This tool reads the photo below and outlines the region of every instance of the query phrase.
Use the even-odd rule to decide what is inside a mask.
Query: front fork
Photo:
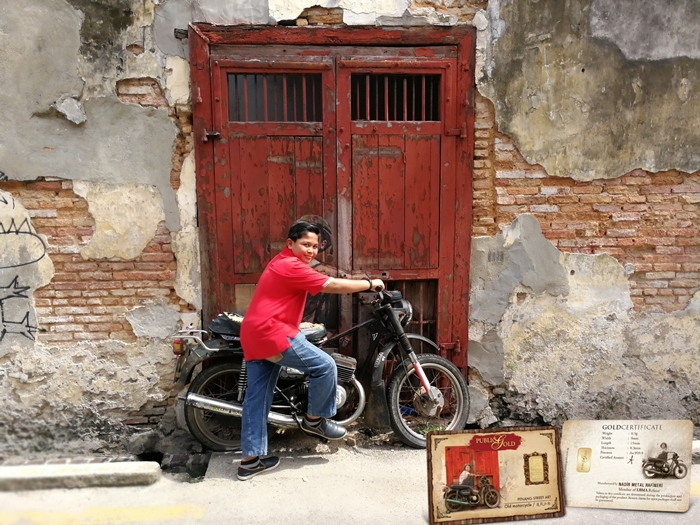
[[[419,362],[418,358],[409,341],[409,337],[405,332],[400,322],[395,313],[392,311],[387,314],[394,330],[394,333],[399,334],[399,343],[411,362],[414,370],[431,402],[437,402],[437,393],[431,388],[427,377]]]

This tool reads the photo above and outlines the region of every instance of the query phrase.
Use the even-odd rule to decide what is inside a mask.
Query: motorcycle
[[[468,485],[464,485],[454,484],[444,489],[444,500],[446,508],[451,512],[455,512],[475,507],[479,505],[485,505],[489,508],[493,508],[497,507],[500,501],[500,493],[495,489],[486,476],[481,476],[478,488],[474,488]]]
[[[323,324],[301,330],[311,342],[331,355],[337,365],[338,381],[336,396],[337,414],[332,420],[345,427],[365,413],[365,423],[374,428],[390,428],[407,446],[425,449],[427,433],[434,429],[458,430],[464,428],[469,412],[469,396],[466,381],[457,367],[447,359],[435,353],[418,353],[413,347],[438,352],[439,348],[433,341],[421,335],[404,332],[413,316],[412,305],[397,291],[381,291],[361,297],[361,301],[372,307],[372,316],[367,320],[330,338]],[[179,331],[173,343],[173,352],[179,356],[174,380],[180,393],[189,382],[186,393],[178,395],[184,406],[185,421],[191,434],[207,448],[216,451],[240,450],[240,421],[247,383],[246,365],[238,336],[242,317],[231,314],[221,314],[210,323],[208,331],[188,329]],[[308,376],[297,369],[282,367],[267,424],[281,428],[298,428],[307,408]],[[356,359],[337,352],[346,337],[363,329],[369,331],[370,348],[366,358],[358,367]],[[363,382],[370,384],[369,394],[364,391]],[[200,373],[194,374],[198,365],[202,365]]]
[[[670,476],[672,475],[679,479],[683,478],[687,475],[688,469],[687,467],[679,457],[677,453],[672,453],[671,457],[665,460],[656,458],[649,458],[643,461],[642,468],[645,477],[650,478],[658,476]]]

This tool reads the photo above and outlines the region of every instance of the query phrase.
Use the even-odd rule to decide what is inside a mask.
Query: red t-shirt
[[[290,347],[288,337],[292,338],[299,333],[299,325],[303,315],[307,293],[315,295],[332,279],[318,272],[295,256],[289,248],[285,247],[283,251],[271,260],[263,272],[259,280],[249,307],[244,316],[240,334],[245,360],[265,359],[285,351]]]

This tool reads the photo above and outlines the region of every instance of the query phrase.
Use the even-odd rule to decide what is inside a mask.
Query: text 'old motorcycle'
[[[338,412],[333,420],[344,426],[353,422],[364,413],[367,425],[374,428],[390,427],[405,444],[417,448],[425,448],[427,433],[432,430],[458,430],[465,427],[469,411],[469,397],[466,381],[457,367],[448,360],[434,353],[419,353],[413,348],[428,348],[430,352],[438,352],[438,346],[428,338],[403,331],[412,318],[412,305],[397,291],[386,291],[373,294],[363,301],[372,307],[372,318],[328,339],[324,325],[316,325],[302,329],[308,340],[330,353],[336,364],[338,373],[336,400]],[[187,329],[179,332],[172,348],[179,357],[175,377],[179,392],[189,383],[186,393],[179,396],[185,403],[185,421],[192,435],[206,447],[214,451],[240,450],[240,420],[247,384],[246,365],[238,336],[242,317],[231,314],[220,314],[209,326],[209,331]],[[276,387],[268,424],[282,428],[298,427],[307,407],[308,376],[295,369],[283,367]],[[365,360],[358,366],[354,358],[338,353],[339,342],[351,334],[363,329],[369,332],[370,347]],[[362,382],[371,384],[367,395]]]

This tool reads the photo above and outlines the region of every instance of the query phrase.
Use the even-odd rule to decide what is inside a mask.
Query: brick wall
[[[700,289],[700,172],[689,174],[672,171],[653,174],[638,169],[614,179],[579,182],[569,178],[550,177],[541,166],[527,164],[510,139],[497,131],[493,108],[489,101],[476,95],[473,235],[493,235],[523,213],[530,213],[538,219],[544,234],[560,251],[593,254],[608,253],[624,265],[629,263],[635,268],[630,280],[632,299],[637,310],[669,312],[685,308],[693,294]]]
[[[156,234],[140,256],[132,260],[111,259],[83,260],[79,251],[87,245],[93,235],[94,221],[88,210],[87,201],[72,192],[72,181],[53,181],[19,182],[0,182],[0,188],[13,194],[29,211],[34,229],[47,237],[47,253],[55,266],[55,274],[50,284],[35,291],[34,298],[39,327],[47,331],[38,333],[39,342],[70,344],[78,341],[116,339],[129,342],[136,339],[125,313],[137,306],[150,303],[157,298],[184,310],[187,306],[177,296],[174,290],[176,263],[171,247],[170,233],[162,222]]]

